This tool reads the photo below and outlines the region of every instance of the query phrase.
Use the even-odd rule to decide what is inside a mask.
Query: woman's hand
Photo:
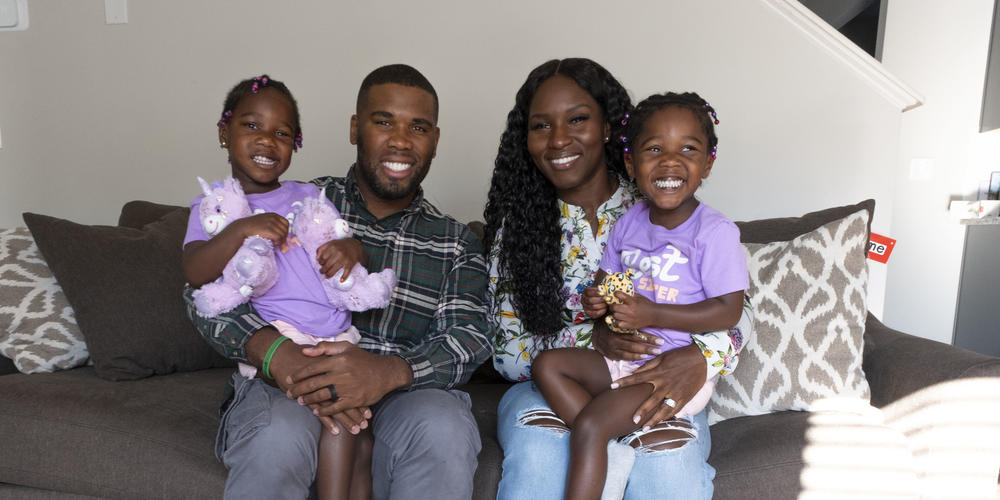
[[[617,334],[611,331],[604,321],[595,321],[591,339],[593,347],[600,353],[609,359],[633,361],[644,359],[651,355],[660,354],[660,347],[663,343],[663,339],[650,335],[633,335]]]
[[[349,276],[351,271],[356,264],[366,265],[367,261],[367,256],[360,242],[354,238],[344,238],[326,242],[317,249],[317,261],[321,267],[320,272],[327,278],[333,277],[338,271],[343,270],[340,280],[345,281]]]
[[[687,346],[668,351],[648,361],[631,375],[620,379],[611,388],[624,387],[645,383],[651,384],[653,388],[651,395],[638,407],[633,419],[644,428],[672,417],[686,404],[691,400],[706,382],[707,367],[703,353],[694,343]],[[663,402],[669,397],[675,404],[671,407]]]

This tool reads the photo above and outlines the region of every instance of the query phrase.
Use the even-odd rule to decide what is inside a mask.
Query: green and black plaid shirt
[[[468,227],[443,214],[418,193],[411,205],[403,211],[379,220],[366,209],[355,180],[353,165],[345,178],[321,177],[312,182],[321,188],[326,187],[326,193],[363,246],[369,258],[368,271],[378,271],[387,267],[394,270],[400,280],[389,305],[383,309],[352,314],[352,323],[361,333],[360,347],[375,354],[396,354],[408,362],[413,372],[413,383],[410,389],[429,388],[450,388],[465,383],[477,367],[492,355],[492,337],[487,316],[487,271],[481,243]],[[253,333],[268,325],[248,303],[215,318],[202,318],[194,312],[189,290],[186,294],[189,316],[204,338],[219,352],[231,359],[246,363],[245,344]]]

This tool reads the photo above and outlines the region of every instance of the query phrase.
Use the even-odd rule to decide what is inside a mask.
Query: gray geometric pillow
[[[24,373],[39,373],[72,368],[84,364],[90,356],[74,317],[74,312],[38,250],[30,233],[24,226],[13,229],[0,230],[0,353],[13,360],[18,370]]]
[[[870,396],[868,384],[862,369],[863,335],[866,315],[867,251],[869,211],[862,209],[844,218],[830,222],[792,240],[767,243],[744,243],[750,276],[749,293],[754,310],[755,335],[742,352],[738,369],[726,376],[720,377],[709,405],[709,422],[713,423],[730,418],[786,410],[805,410],[816,400],[831,396],[852,396],[867,400]]]

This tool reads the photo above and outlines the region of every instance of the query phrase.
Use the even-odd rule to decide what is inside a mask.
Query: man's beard
[[[382,179],[376,174],[381,165],[369,165],[367,162],[369,157],[360,136],[357,142],[357,170],[369,187],[378,198],[386,200],[398,200],[411,196],[419,190],[422,181],[430,170],[430,159],[423,165],[414,165],[410,168],[415,171],[409,179],[409,183],[405,180],[395,181]]]

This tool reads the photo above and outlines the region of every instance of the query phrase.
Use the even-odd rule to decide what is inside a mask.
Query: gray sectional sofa
[[[221,498],[227,470],[212,456],[219,401],[233,367],[208,351],[183,355],[201,359],[196,362],[146,363],[150,377],[134,367],[145,362],[130,357],[128,340],[97,339],[99,332],[89,331],[81,312],[103,314],[93,302],[102,300],[96,291],[83,298],[65,278],[67,269],[56,270],[55,255],[41,248],[75,309],[83,332],[91,348],[94,365],[43,374],[18,374],[7,358],[0,361],[0,498],[157,498],[180,499]],[[803,471],[809,464],[804,452],[811,424],[809,411],[780,411],[775,413],[726,419],[712,426],[711,464],[717,469],[715,498],[796,498],[806,487]],[[864,325],[863,368],[874,406],[883,407],[943,381],[973,377],[1000,377],[1000,359],[980,355],[890,329],[869,314]],[[508,385],[487,364],[478,371],[464,388],[470,393],[483,444],[475,480],[475,499],[495,498],[503,454],[496,440],[496,407]],[[839,207],[792,219],[774,219],[740,224],[745,240],[758,242],[790,240],[858,207]],[[142,228],[183,208],[136,202],[126,205],[119,227]],[[164,304],[145,301],[128,307],[141,308],[148,321],[130,326],[135,332],[154,322],[169,323],[177,318],[179,303]],[[181,241],[184,217],[176,215],[165,232],[170,237],[151,244]],[[87,233],[88,227],[63,227],[63,221],[46,220],[62,233],[80,231],[79,242],[104,236]],[[165,341],[197,347],[198,335],[188,328]],[[101,242],[101,248],[113,253],[122,247],[114,242]],[[163,267],[179,274],[179,263],[164,262]],[[123,321],[137,312],[119,309]],[[167,290],[176,297],[180,301],[180,287]],[[45,228],[31,227],[37,238]],[[157,345],[157,354],[171,347]],[[131,370],[141,376],[121,375]],[[129,295],[145,293],[129,289]]]

